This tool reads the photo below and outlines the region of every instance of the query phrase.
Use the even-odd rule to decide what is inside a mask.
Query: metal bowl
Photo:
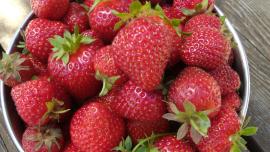
[[[234,66],[240,76],[242,84],[240,89],[240,93],[242,100],[242,104],[241,109],[239,115],[242,121],[244,120],[247,112],[249,102],[250,92],[250,78],[248,62],[246,54],[238,35],[234,29],[232,24],[226,18],[226,25],[233,35],[234,41],[238,44],[238,48],[234,50],[235,56],[235,64]],[[22,121],[18,115],[16,111],[15,105],[11,99],[10,93],[10,89],[1,82],[1,106],[3,114],[5,124],[7,128],[9,134],[18,151],[23,152],[23,150],[21,144],[21,139],[23,132],[25,128]],[[24,22],[21,26],[17,31],[12,41],[9,46],[8,51],[7,49],[8,53],[9,53],[15,50],[19,40],[21,40],[21,37],[19,33],[20,29],[25,29],[30,20],[34,18],[34,16],[32,12],[27,16],[27,17]],[[215,11],[221,16],[223,16],[224,15],[222,11],[217,7],[215,7]]]

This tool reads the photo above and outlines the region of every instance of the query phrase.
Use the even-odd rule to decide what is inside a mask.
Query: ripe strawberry
[[[200,28],[214,28],[218,30],[222,30],[221,29],[222,24],[220,19],[217,16],[213,15],[205,14],[202,14],[195,16],[190,19],[185,25],[184,31],[187,32],[192,32],[197,29]]]
[[[36,18],[38,19],[33,19],[28,25],[26,29],[26,48],[30,51],[32,55],[44,63],[47,63],[48,57],[51,52],[52,52],[51,49],[52,47],[49,42],[48,39],[54,36],[55,35],[63,35],[64,31],[68,29],[68,27],[64,24],[60,22],[52,21],[51,21],[44,19]]]
[[[30,54],[28,56],[30,61],[31,61],[32,64],[34,69],[35,73],[39,75],[46,75],[48,73],[47,69],[47,65],[46,65],[34,57]]]
[[[111,149],[118,145],[118,144],[125,135],[125,130],[124,121],[119,117],[113,114],[106,106],[101,103],[97,102],[93,101],[90,101],[76,112],[73,117],[70,126],[70,131],[72,143],[77,146],[79,150],[84,151],[89,151],[89,150],[97,152],[106,152],[111,151]]]
[[[213,110],[210,116],[211,117],[212,117],[218,112],[221,105],[221,99],[220,88],[217,83],[215,79],[209,74],[203,70],[199,68],[193,67],[188,67],[186,68],[185,68],[171,85],[169,89],[169,93],[168,95],[169,101],[175,103],[177,107],[180,111],[184,111],[184,107],[183,103],[186,101],[190,101],[196,107],[197,111]]]
[[[70,5],[69,9],[64,18],[63,19],[64,23],[65,23],[69,26],[69,30],[72,32],[74,32],[74,28],[76,24],[79,28],[79,31],[82,32],[88,29],[89,29],[88,17],[87,12],[81,5],[75,2],[72,2]]]
[[[59,36],[55,36],[54,38],[49,40],[54,47],[53,52],[50,56],[48,65],[48,69],[50,74],[56,81],[60,82],[77,101],[80,102],[89,97],[96,95],[100,89],[101,83],[95,79],[94,74],[95,73],[94,66],[94,56],[97,50],[103,46],[100,40],[96,40],[91,37],[87,36],[83,36],[83,34],[79,34],[78,28],[75,28],[74,34],[71,34],[68,32],[65,33],[63,38]]]
[[[125,12],[127,12],[129,8],[129,6],[132,0],[111,0],[101,1],[99,0],[99,3],[95,6],[92,6],[93,10],[89,10],[91,11],[89,15],[89,21],[91,28],[99,34],[101,38],[108,42],[111,42],[117,33],[119,31],[114,29],[115,24],[119,21],[119,18],[112,13],[112,10],[115,10],[122,13]]]
[[[84,0],[84,2],[83,3],[89,7],[91,8],[94,3],[95,0]]]
[[[35,73],[34,68],[31,62],[30,63],[30,59],[23,55],[17,52],[13,53],[9,55],[3,52],[2,53],[2,58],[0,61],[0,79],[7,85],[11,87],[15,87],[14,86],[31,79],[32,77]]]
[[[221,93],[223,96],[228,94],[232,92],[234,92],[240,88],[241,83],[240,78],[237,72],[234,70],[228,65],[223,65],[210,72],[213,77],[215,78],[219,85],[221,89]]]
[[[115,85],[120,85],[127,81],[127,78],[121,70],[117,68],[113,57],[113,49],[115,49],[111,46],[106,46],[97,51],[97,52],[94,59],[94,66],[96,73],[96,79],[104,81],[103,82],[103,86],[102,90],[99,95],[102,96],[106,95]]]
[[[203,152],[222,152],[229,151],[232,143],[229,139],[230,136],[234,134],[238,131],[240,130],[240,121],[237,114],[233,108],[223,107],[220,111],[218,115],[212,120],[211,127],[209,128],[208,135],[207,137],[203,137],[199,142],[197,146],[200,151]]]
[[[55,120],[61,120],[66,116],[63,114],[69,110],[66,109],[70,108],[70,101],[68,96],[63,89],[54,82],[50,80],[44,78],[40,78],[40,79],[28,81],[24,83],[18,85],[12,88],[11,93],[12,98],[15,103],[17,111],[21,117],[28,126],[44,125],[51,121]]]
[[[128,81],[117,93],[115,96],[115,99],[111,101],[111,106],[114,111],[121,116],[125,118],[133,120],[146,121],[153,121],[160,120],[162,116],[166,111],[166,107],[164,102],[162,101],[163,97],[162,97],[161,93],[153,92],[147,92],[145,91],[134,83],[130,81]]]
[[[143,139],[149,136],[153,133],[157,134],[158,133],[163,133],[167,131],[168,131],[169,125],[168,121],[164,119],[159,119],[161,120],[153,121],[139,121],[129,120],[127,123],[127,125],[128,133],[131,138],[133,142],[133,143],[137,143],[139,139]]]
[[[226,106],[234,108],[236,110],[238,110],[240,108],[241,104],[241,100],[239,96],[236,92],[231,92],[233,93],[230,93],[222,97],[222,106]]]
[[[79,150],[78,149],[74,144],[70,143],[66,146],[66,147],[64,151],[65,152],[83,152]]]
[[[69,0],[36,0],[32,0],[30,1],[31,7],[33,11],[37,17],[42,18],[54,20],[58,20],[62,18],[65,15],[68,10],[69,6]]]
[[[192,35],[186,38],[184,41],[182,50],[180,54],[182,59],[187,65],[192,66],[198,66],[207,69],[211,70],[216,68],[227,63],[228,61],[229,55],[231,51],[230,41],[229,41],[223,36],[221,32],[213,28],[201,28],[194,31],[193,31]]]
[[[162,137],[155,142],[154,145],[160,152],[195,152],[195,151],[191,145],[190,145],[188,141],[182,140],[178,140],[175,136],[169,135],[167,136]]]
[[[22,143],[24,151],[29,152],[59,152],[63,149],[64,145],[65,142],[60,128],[56,126],[45,126],[40,128],[36,127],[27,127],[24,133],[23,132]]]

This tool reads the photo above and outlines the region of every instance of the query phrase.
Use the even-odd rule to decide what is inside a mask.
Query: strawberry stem
[[[99,94],[100,98],[101,96],[105,96],[113,87],[113,86],[115,83],[120,77],[121,76],[116,76],[108,77],[108,76],[103,74],[98,71],[96,71],[95,77],[97,80],[101,80],[103,82],[103,86],[101,92]]]

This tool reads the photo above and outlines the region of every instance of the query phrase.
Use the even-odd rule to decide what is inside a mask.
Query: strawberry
[[[234,108],[236,110],[238,110],[240,108],[241,104],[241,100],[239,96],[236,92],[231,92],[233,93],[230,93],[222,97],[222,106],[226,106]]]
[[[91,8],[94,3],[95,0],[84,0],[84,2],[83,3],[87,6]]]
[[[88,29],[89,29],[88,17],[87,12],[81,5],[75,2],[72,2],[70,5],[69,9],[64,18],[63,19],[64,23],[65,23],[69,26],[69,30],[72,32],[74,32],[74,28],[76,24],[79,28],[79,31],[82,32]]]
[[[76,26],[74,34],[70,34],[69,32],[65,32],[64,37],[56,36],[50,39],[50,43],[54,46],[53,52],[50,56],[48,63],[48,69],[50,74],[56,81],[60,82],[77,101],[80,102],[89,97],[96,95],[100,89],[101,83],[95,79],[94,74],[95,73],[93,61],[94,61],[94,56],[97,50],[104,45],[98,40],[93,39],[91,36],[83,36],[83,34],[79,34],[78,28]]]
[[[188,141],[182,140],[178,140],[175,136],[169,135],[167,136],[161,137],[161,138],[156,141],[155,140],[154,146],[161,152],[195,152],[195,151],[191,145],[190,145]]]
[[[167,131],[169,127],[169,124],[167,120],[161,119],[160,120],[154,121],[139,121],[129,120],[127,123],[128,132],[133,142],[133,143],[137,143],[139,139],[144,139],[144,138],[149,136],[153,133],[163,133]]]
[[[23,134],[22,140],[22,144],[24,151],[29,152],[59,152],[61,151],[63,147],[65,142],[60,128],[56,126],[45,126],[40,128],[36,127],[27,127],[24,133]]]
[[[199,142],[197,145],[199,151],[204,152],[223,152],[228,151],[232,151],[236,150],[241,151],[240,149],[245,148],[246,141],[240,136],[249,136],[256,133],[257,129],[256,127],[247,127],[246,129],[247,122],[245,122],[240,128],[240,121],[237,114],[233,108],[223,107],[218,115],[212,120],[212,124],[209,130],[208,135],[207,137],[203,137]],[[238,144],[240,143],[241,145]]]
[[[55,35],[63,35],[64,31],[68,29],[68,27],[64,24],[60,22],[55,21],[51,21],[44,19],[36,18],[38,19],[35,19],[31,20],[26,29],[26,47],[31,53],[36,58],[44,63],[47,63],[48,57],[51,52],[52,47],[49,42],[50,41],[47,40]]]
[[[64,151],[65,152],[82,152],[79,150],[78,149],[74,144],[70,143],[66,146],[66,147]]]
[[[179,110],[182,111],[184,110],[184,105],[182,104],[186,101],[190,101],[195,106],[198,111],[211,110],[213,110],[210,116],[212,117],[218,112],[221,105],[221,99],[220,88],[217,83],[215,79],[209,74],[203,70],[199,68],[193,67],[187,67],[182,71],[176,79],[171,85],[169,89],[169,93],[168,95],[169,101],[174,102]]]
[[[113,99],[110,104],[113,110],[122,117],[134,120],[145,121],[153,121],[160,120],[162,116],[166,111],[166,107],[164,102],[162,101],[163,97],[162,97],[161,93],[153,92],[147,92],[145,91],[134,83],[130,81],[129,81],[116,93],[114,101]]]
[[[36,74],[41,75],[46,75],[48,73],[47,69],[47,65],[46,65],[34,57],[30,54],[28,56],[30,61],[31,61],[32,64]]]
[[[223,65],[210,72],[213,77],[215,78],[219,85],[221,89],[221,93],[223,96],[228,94],[232,92],[234,92],[240,88],[241,83],[240,78],[237,72],[234,70],[228,65]]]
[[[117,68],[113,57],[113,49],[115,49],[111,46],[106,46],[97,51],[97,52],[94,59],[94,66],[96,73],[96,79],[104,81],[103,82],[103,86],[102,90],[99,95],[102,96],[106,95],[112,88],[115,85],[120,85],[127,81],[127,78],[121,70]]]
[[[115,10],[122,13],[123,12],[127,12],[130,4],[132,0],[108,0],[104,1],[100,0],[96,0],[94,4],[90,10],[89,19],[89,21],[91,28],[99,34],[101,38],[108,42],[111,42],[117,33],[119,31],[114,29],[115,24],[119,21],[119,18],[114,15],[111,10]]]
[[[139,17],[132,20],[118,33],[113,42],[113,46],[117,48],[115,52],[115,59],[116,63],[119,67],[129,78],[131,80],[143,89],[149,91],[155,90],[160,83],[171,54],[173,37],[175,33],[172,26],[177,27],[180,25],[173,25],[171,20],[167,19],[160,7],[156,7],[155,9],[151,9],[151,5],[148,1],[144,6],[136,1],[131,4],[131,8],[136,8],[135,10],[131,10],[130,17],[135,16]],[[120,17],[125,14],[115,14],[122,19],[116,27],[120,25],[128,19]],[[137,15],[133,12],[142,12]],[[137,16],[141,14],[143,16]],[[177,20],[177,23],[181,22]]]
[[[221,20],[216,16],[214,15],[205,14],[201,14],[196,16],[195,16],[190,19],[185,25],[184,31],[187,32],[193,32],[195,29],[200,28],[214,28],[218,30],[221,30],[222,24]]]
[[[33,65],[28,57],[27,57],[23,55],[18,52],[13,53],[9,55],[4,52],[2,52],[2,58],[0,61],[0,79],[7,85],[11,87],[15,87],[14,86],[31,79],[32,77],[35,73]]]
[[[79,150],[84,151],[89,151],[89,150],[97,152],[106,152],[111,151],[111,149],[118,145],[121,140],[125,134],[125,130],[124,121],[119,117],[113,114],[106,106],[101,103],[92,100],[78,110],[74,115],[71,122],[70,127],[70,131],[72,143],[77,146]]]
[[[30,1],[31,7],[33,11],[37,17],[42,18],[54,20],[58,20],[60,19],[65,15],[68,10],[70,1],[68,0],[32,0]]]
[[[221,32],[213,28],[199,28],[192,32],[192,35],[188,37],[184,40],[182,51],[180,52],[181,58],[187,65],[192,66],[197,66],[210,70],[216,69],[215,68],[225,64],[228,62],[229,55],[231,51],[230,41],[229,41],[225,38]]]
[[[70,101],[68,96],[60,86],[56,83],[49,79],[44,77],[36,80],[32,80],[18,85],[12,88],[11,93],[12,98],[15,103],[17,111],[21,117],[28,126],[44,125],[51,121],[55,120],[62,120],[66,115],[63,113],[67,112],[70,107]]]

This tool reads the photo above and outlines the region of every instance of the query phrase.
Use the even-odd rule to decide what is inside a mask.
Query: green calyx
[[[71,110],[69,109],[65,109],[64,104],[64,102],[54,98],[50,101],[46,102],[47,111],[43,116],[40,121],[39,125],[43,124],[46,119],[49,118],[56,120],[60,121],[59,120],[61,115]]]
[[[132,141],[129,135],[128,137],[127,135],[126,139],[123,139],[118,146],[112,149],[112,150],[116,151],[125,152],[131,152],[132,150],[133,144],[132,146]]]
[[[187,16],[192,16],[197,14],[200,13],[207,11],[208,6],[209,2],[208,0],[202,0],[202,2],[197,4],[196,5],[194,9],[190,9],[184,8],[181,9],[182,13]]]
[[[171,102],[168,103],[170,108],[173,113],[168,113],[162,116],[164,117],[165,119],[178,122],[182,124],[177,133],[177,139],[183,139],[187,134],[190,127],[190,133],[191,137],[195,143],[198,143],[203,136],[207,136],[208,130],[211,125],[210,120],[208,117],[208,114],[212,112],[210,111],[202,111],[198,112],[197,113],[196,108],[191,102],[185,101],[183,104],[185,112],[183,112],[179,111],[175,104]]]
[[[96,71],[95,77],[98,81],[99,80],[103,81],[103,86],[101,92],[100,91],[99,96],[104,96],[111,90],[115,83],[120,77],[121,76],[115,76],[109,77],[103,74],[98,71]]]
[[[2,58],[0,62],[0,76],[3,81],[7,81],[10,78],[12,78],[19,82],[21,82],[21,77],[19,72],[21,71],[25,71],[30,70],[28,66],[22,66],[21,64],[26,60],[25,58],[21,58],[21,55],[17,52],[11,54],[7,54],[4,52],[2,52]]]
[[[58,36],[60,35],[55,35],[54,38],[50,38],[49,41],[53,47],[52,52],[53,50],[53,58],[59,60],[57,59],[61,59],[64,64],[67,65],[69,61],[69,56],[77,52],[77,48],[78,50],[82,43],[83,44],[90,44],[96,40],[92,38],[87,36],[83,36],[83,35],[79,33],[79,29],[77,25],[74,28],[74,32],[72,35],[69,31],[65,31],[64,36],[65,37]]]
[[[120,21],[114,25],[114,30],[118,30],[119,29],[125,24],[133,19],[143,16],[159,16],[162,20],[163,18],[164,22],[170,25],[176,30],[177,34],[181,35],[181,32],[179,28],[179,26],[182,20],[180,19],[169,19],[165,14],[160,5],[156,5],[153,9],[150,2],[147,2],[143,5],[140,1],[136,0],[132,2],[129,7],[129,13],[121,13],[115,10],[112,10],[112,13],[116,16],[120,18]]]
[[[30,52],[26,47],[26,42],[25,44],[26,40],[25,33],[21,28],[20,30],[20,34],[23,39],[23,41],[20,41],[18,45],[17,44],[17,48],[19,48],[23,49],[22,52],[22,54],[26,55],[30,53]]]
[[[35,128],[39,131],[35,134],[27,137],[26,140],[34,142],[36,142],[34,149],[35,151],[39,151],[42,146],[45,146],[49,152],[52,150],[52,145],[55,144],[60,151],[61,147],[58,142],[57,140],[62,138],[62,134],[60,129],[51,127],[49,126],[43,126],[45,127]]]
[[[251,136],[256,134],[258,129],[257,127],[247,127],[248,124],[250,120],[250,116],[243,124],[241,127],[240,131],[239,131],[233,135],[231,136],[230,136],[229,140],[232,142],[232,146],[230,150],[230,152],[240,152],[246,150],[247,150],[246,143],[247,145],[247,143],[243,137],[241,136]]]
[[[89,12],[90,14],[94,9],[100,2],[105,1],[106,0],[95,0],[92,6],[90,7]]]

